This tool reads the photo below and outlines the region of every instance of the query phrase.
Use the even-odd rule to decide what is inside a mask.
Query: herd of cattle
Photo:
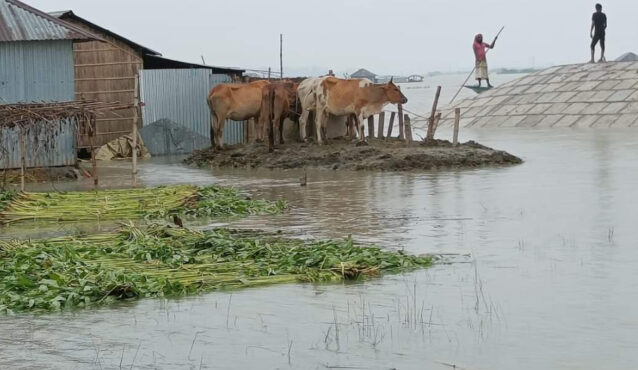
[[[243,84],[218,84],[208,94],[207,100],[211,113],[211,144],[218,149],[223,149],[223,130],[227,119],[238,121],[254,120],[256,129],[257,140],[264,140],[267,134],[271,152],[274,144],[275,124],[279,126],[279,142],[283,145],[283,124],[286,117],[299,125],[299,140],[308,140],[307,129],[310,118],[314,117],[316,133],[315,140],[321,146],[329,115],[343,117],[355,122],[360,140],[365,140],[363,133],[365,119],[381,112],[387,104],[405,104],[407,99],[392,81],[385,84],[375,84],[367,79],[342,79],[328,76],[306,79],[299,83],[289,81],[275,82],[260,80]]]

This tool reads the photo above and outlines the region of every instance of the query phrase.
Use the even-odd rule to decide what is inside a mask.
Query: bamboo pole
[[[404,120],[403,109],[402,104],[398,104],[398,110],[399,130],[399,139],[401,140],[405,140],[405,131]]]
[[[453,132],[453,146],[457,146],[458,144],[458,137],[460,121],[461,112],[460,108],[456,108],[455,111],[454,131]]]
[[[462,85],[461,85],[456,93],[448,104],[450,104],[454,101],[468,81],[476,69],[476,63],[475,65]],[[504,25],[499,31],[493,41],[491,45],[494,45],[504,28]],[[488,51],[492,49],[488,49],[485,53],[490,52]]]
[[[90,114],[86,117],[89,125],[89,135],[91,156],[93,171],[92,175],[94,178],[94,186],[97,191],[99,183],[99,177],[96,157],[95,152],[95,134],[96,128],[95,115]]]
[[[374,127],[374,116],[370,116],[369,118],[368,116],[368,137],[373,139],[375,138]]]
[[[25,192],[25,176],[26,162],[25,155],[26,147],[25,140],[24,129],[23,125],[20,125],[20,137],[21,159],[21,192]]]
[[[441,86],[438,86],[436,92],[435,98],[433,104],[428,127],[426,139],[431,141],[434,137],[434,133],[435,127],[434,129],[435,119],[436,114],[439,98],[440,98]]]
[[[436,132],[437,128],[442,116],[442,113],[438,113],[435,118],[433,131]]]
[[[280,79],[283,79],[283,34],[280,34]]]
[[[377,135],[379,139],[383,139],[384,137],[384,132],[385,116],[385,112],[380,112],[379,115],[378,134],[379,135]]]
[[[132,185],[134,189],[137,185],[137,144],[138,126],[139,112],[138,114],[139,104],[139,75],[136,75],[135,84],[135,95],[133,105],[134,103],[134,117],[132,131],[133,138],[132,151]]]
[[[412,131],[411,122],[410,118],[408,114],[405,114],[404,116],[405,128],[406,140],[409,144],[410,143],[413,141]]]
[[[391,112],[391,114],[388,127],[386,138],[389,139],[392,137],[393,126],[396,115],[396,112]]]

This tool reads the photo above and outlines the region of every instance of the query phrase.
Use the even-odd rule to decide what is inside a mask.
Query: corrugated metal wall
[[[76,125],[74,120],[65,120],[53,125],[54,139],[50,142],[49,137],[42,129],[29,130],[25,131],[26,163],[27,168],[42,167],[69,166],[75,165],[76,161]],[[0,168],[7,169],[21,168],[21,157],[19,127],[10,128],[0,129]]]
[[[0,104],[28,102],[74,101],[74,74],[72,41],[68,40],[52,41],[4,42],[0,44]],[[26,157],[27,167],[46,167],[74,165],[76,158],[76,126],[74,122],[63,121],[54,126],[56,134],[52,142],[47,142],[48,138],[37,130],[26,130]],[[19,128],[8,129],[0,129],[0,168],[20,168],[20,154]]]
[[[213,86],[219,83],[231,81],[228,75],[213,75],[209,69],[161,69],[159,70],[142,70],[140,76],[140,89],[141,101],[145,104],[142,108],[143,125],[147,126],[161,120],[170,120],[186,128],[199,136],[207,138],[210,144],[210,112],[206,100],[207,94]],[[225,127],[224,136],[224,142],[228,144],[235,144],[242,143],[244,134],[243,127],[243,122],[228,121]],[[154,142],[145,143],[149,149],[153,153]],[[195,149],[202,149],[208,145],[201,144]],[[161,148],[165,151],[165,145],[162,141]]]
[[[51,101],[69,101],[74,100],[74,74],[72,41],[68,40],[53,41],[5,42],[0,43],[0,104],[24,102]]]

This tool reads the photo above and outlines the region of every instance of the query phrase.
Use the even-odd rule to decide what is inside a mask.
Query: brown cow
[[[211,145],[218,149],[223,149],[223,131],[226,119],[240,121],[252,119],[256,122],[259,120],[262,96],[261,91],[263,87],[270,83],[265,80],[261,80],[245,84],[219,84],[214,87],[208,95],[207,101],[211,112]]]
[[[283,130],[284,120],[288,118],[298,123],[300,107],[296,97],[299,84],[291,82],[279,82],[267,85],[262,88],[262,102],[260,120],[260,125],[263,125],[263,132],[268,132],[269,142],[269,150],[271,153],[274,149],[275,135],[275,130],[274,123],[278,123],[279,139],[279,144],[284,144],[284,137]]]
[[[316,127],[318,144],[322,145],[321,130],[325,125],[329,114],[340,116],[353,114],[358,128],[360,140],[365,141],[363,133],[365,119],[382,111],[384,106],[390,103],[395,104],[407,104],[407,99],[396,85],[391,81],[385,84],[373,84],[369,79],[353,79],[345,80],[332,77],[328,77],[322,81],[321,86],[317,92],[317,122]]]

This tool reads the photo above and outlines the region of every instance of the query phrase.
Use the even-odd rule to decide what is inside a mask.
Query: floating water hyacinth
[[[33,193],[0,193],[0,224],[10,224],[27,221],[73,222],[80,221],[125,220],[148,218],[163,218],[171,214],[179,214],[196,217],[227,217],[257,214],[274,214],[282,211],[287,207],[284,201],[275,202],[249,199],[241,195],[236,189],[214,186],[200,188],[187,185],[166,187],[114,190],[101,190],[97,192]]]
[[[321,283],[363,279],[384,273],[401,272],[430,266],[434,260],[431,256],[419,257],[372,247],[357,247],[352,240],[310,242],[280,238],[254,232],[250,235],[221,230],[203,232],[155,225],[145,229],[128,226],[119,233],[32,241],[0,242],[0,312],[10,313],[31,310],[45,311],[105,305],[116,301],[146,297],[176,297],[220,290],[228,290],[274,284],[302,282]]]

